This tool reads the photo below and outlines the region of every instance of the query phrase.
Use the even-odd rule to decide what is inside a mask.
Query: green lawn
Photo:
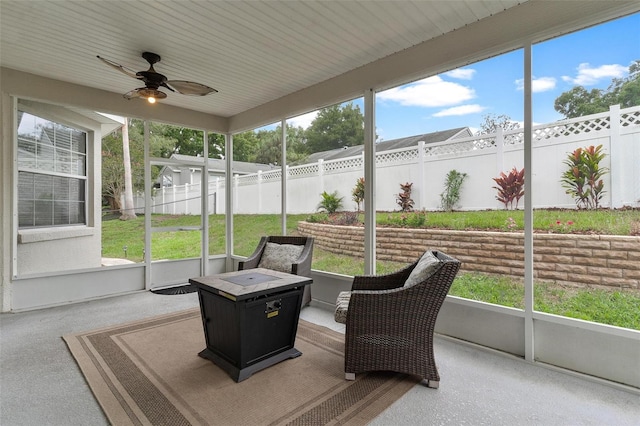
[[[581,290],[545,283],[535,283],[535,310],[606,324],[640,330],[640,293],[631,291]],[[587,232],[603,234],[629,235],[640,231],[640,214],[639,210],[599,211],[579,211],[549,210],[534,212],[534,228],[539,232]],[[523,212],[505,211],[487,211],[483,212],[428,212],[425,217],[414,216],[424,213],[378,213],[377,219],[380,226],[407,226],[411,224],[448,229],[461,229],[522,230]],[[450,294],[470,299],[522,309],[524,297],[523,284],[509,278],[463,273],[455,279]],[[144,217],[139,217],[131,221],[103,220],[103,257],[125,258],[125,245],[127,258],[138,262],[144,259]],[[248,256],[253,252],[261,236],[281,234],[281,221],[279,215],[234,215],[234,254]],[[200,231],[161,232],[152,234],[153,260],[200,257]],[[339,255],[314,247],[313,268],[348,275],[362,274],[364,270],[363,259]],[[209,254],[225,254],[225,215],[210,215]],[[200,216],[152,215],[153,227],[199,227]],[[298,221],[309,219],[309,215],[287,215],[287,234],[295,235]],[[379,261],[376,266],[378,275],[402,268],[402,263]]]

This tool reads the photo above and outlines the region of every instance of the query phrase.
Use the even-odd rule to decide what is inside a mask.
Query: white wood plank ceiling
[[[220,92],[203,97],[192,97],[171,93],[163,103],[228,118],[295,93],[440,36],[448,34],[526,2],[517,0],[415,1],[199,1],[45,1],[1,0],[0,5],[0,66],[75,84],[122,94],[140,86],[139,82],[108,67],[95,57],[99,55],[137,71],[146,70],[149,66],[140,56],[144,50],[162,55],[162,61],[154,68],[171,79],[191,80],[216,88]]]

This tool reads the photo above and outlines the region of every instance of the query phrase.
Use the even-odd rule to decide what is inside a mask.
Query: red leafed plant
[[[493,179],[498,186],[494,186],[493,188],[499,190],[496,199],[504,204],[506,209],[513,209],[515,204],[515,209],[517,209],[519,200],[524,196],[524,177],[525,169],[518,171],[515,167],[507,174],[501,172],[499,177]]]

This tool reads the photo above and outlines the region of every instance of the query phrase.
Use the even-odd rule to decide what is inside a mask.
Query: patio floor
[[[526,362],[520,359],[440,337],[436,341],[436,357],[441,378],[440,388],[436,390],[418,385],[378,417],[372,425],[483,425],[640,425],[640,392],[631,392],[612,386]],[[126,295],[28,312],[0,315],[0,422],[3,426],[22,425],[104,425],[108,423],[62,339],[62,335],[97,328],[198,306],[197,294],[166,296],[145,292]],[[333,322],[332,313],[313,306],[302,309],[301,318],[342,331],[344,326]]]

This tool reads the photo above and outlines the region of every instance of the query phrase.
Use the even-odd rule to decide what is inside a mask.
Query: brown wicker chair
[[[291,264],[291,270],[285,272],[300,276],[311,277],[311,268],[314,238],[310,237],[298,236],[263,236],[254,252],[245,260],[239,262],[238,270],[257,268],[260,262],[263,253],[267,243],[300,245],[304,246],[303,251],[295,262]],[[302,301],[302,306],[307,305],[311,300],[311,292],[310,285],[305,285]]]
[[[402,287],[418,261],[395,273],[379,276],[355,276],[353,282],[349,298],[346,316],[345,356],[345,375],[348,380],[355,380],[355,373],[386,370],[416,375],[422,378],[428,387],[437,388],[440,383],[433,352],[433,337],[436,318],[453,281],[460,267],[460,261],[435,250],[433,254],[443,263],[433,275],[423,281],[408,287]]]

